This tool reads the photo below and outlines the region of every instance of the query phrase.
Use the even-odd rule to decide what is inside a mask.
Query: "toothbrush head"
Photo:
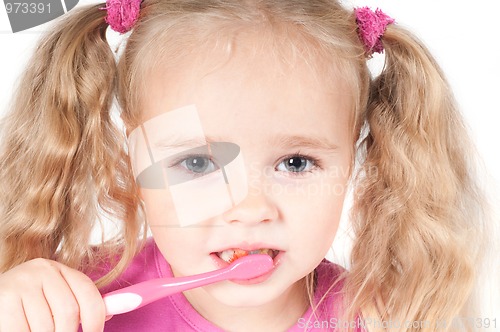
[[[231,275],[230,279],[245,280],[252,279],[262,275],[272,270],[274,266],[272,258],[268,255],[264,254],[254,254],[242,257],[234,261],[229,267]]]

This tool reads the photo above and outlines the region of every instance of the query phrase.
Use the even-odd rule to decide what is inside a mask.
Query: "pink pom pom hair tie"
[[[387,25],[394,23],[395,20],[384,13],[379,8],[373,11],[368,7],[362,7],[360,8],[355,8],[354,10],[358,27],[358,34],[364,46],[367,56],[371,57],[374,52],[381,53],[383,52],[383,47],[381,39],[386,29]]]
[[[107,10],[107,15],[105,20],[113,30],[122,34],[127,32],[132,29],[138,19],[140,10],[140,5],[142,0],[106,0],[106,7],[99,9]]]

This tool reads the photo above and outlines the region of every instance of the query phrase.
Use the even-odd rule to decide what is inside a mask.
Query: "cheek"
[[[348,186],[348,176],[340,175],[341,176],[334,175],[332,181],[326,182],[330,184],[325,188],[325,192],[321,195],[322,197],[320,203],[322,206],[321,210],[318,207],[318,220],[321,220],[319,228],[323,229],[325,233],[331,235],[329,236],[330,246],[332,242],[339,225],[342,213]],[[349,172],[348,168],[345,172]]]
[[[301,218],[297,218],[295,227],[297,232],[300,232],[299,236],[302,236],[303,239],[308,238],[309,242],[314,244],[319,242],[326,243],[330,246],[337,230],[341,218],[343,203],[343,196],[341,197],[324,196],[312,202],[308,205],[307,202],[292,211],[291,214]]]
[[[169,261],[174,260],[178,257],[182,257],[185,252],[190,245],[189,237],[185,233],[186,230],[179,227],[175,211],[171,197],[168,190],[157,190],[141,189],[141,193],[145,206],[146,218],[155,242],[165,258]]]
[[[175,207],[169,190],[159,190],[141,189],[141,194],[144,201],[147,221],[155,242],[165,259],[168,261],[176,276],[189,275],[203,272],[202,260],[209,256],[204,249],[205,240],[209,235],[205,227],[180,227],[177,216]]]
[[[172,226],[176,225],[176,215],[171,196],[169,190],[153,189],[141,189],[141,195],[145,205],[145,210],[148,223],[150,227],[159,226]]]
[[[288,196],[287,208],[287,215],[293,229],[293,237],[296,242],[304,246],[303,251],[311,250],[321,255],[325,254],[331,246],[339,225],[343,207],[345,195],[347,188],[347,176],[340,176],[329,174],[329,176],[322,176],[300,188],[296,195],[292,195]]]
[[[312,210],[309,218],[307,227],[303,227],[299,234],[299,240],[302,245],[299,252],[304,253],[304,258],[308,256],[307,260],[313,263],[313,267],[317,266],[325,257],[333,245],[333,242],[339,226],[342,208],[342,204],[340,200],[327,202],[320,208]]]

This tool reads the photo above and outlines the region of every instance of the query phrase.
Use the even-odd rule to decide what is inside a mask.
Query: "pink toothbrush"
[[[225,280],[233,279],[238,280],[245,280],[254,278],[264,274],[273,268],[273,262],[270,256],[262,254],[256,254],[243,257],[238,259],[228,266],[221,269],[196,275],[176,278],[160,278],[150,280],[105,294],[103,297],[105,303],[107,315],[108,316],[129,312],[134,310],[172,294],[199,287]]]

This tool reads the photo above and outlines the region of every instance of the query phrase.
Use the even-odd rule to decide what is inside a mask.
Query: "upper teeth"
[[[218,253],[218,256],[223,260],[229,263],[230,263],[239,258],[245,256],[255,254],[266,254],[272,257],[273,259],[276,255],[280,251],[266,248],[257,249],[248,251],[236,248],[234,249],[229,249]]]

